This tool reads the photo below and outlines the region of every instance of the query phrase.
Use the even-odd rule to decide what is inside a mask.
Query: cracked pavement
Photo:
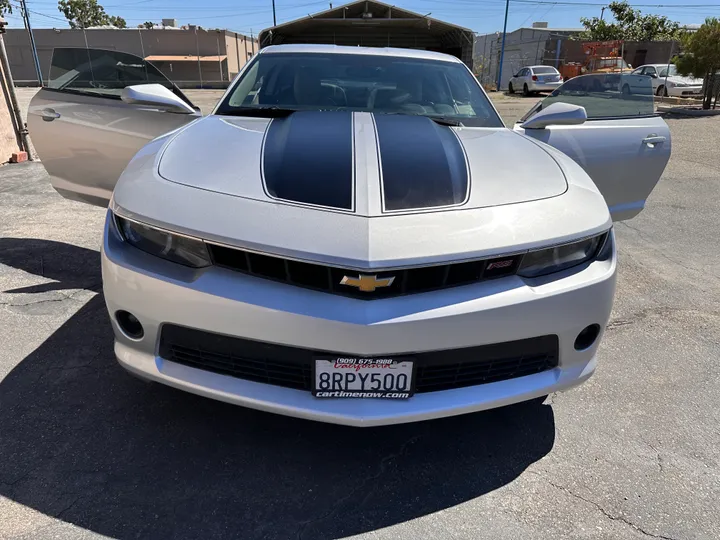
[[[640,217],[615,227],[620,254],[620,272],[614,312],[599,353],[599,371],[588,383],[567,393],[550,396],[544,404],[524,404],[483,413],[416,424],[364,429],[325,425],[247,410],[135,380],[116,365],[112,350],[112,335],[102,299],[99,254],[104,210],[64,200],[49,187],[41,164],[0,167],[0,426],[0,538],[23,539],[171,538],[320,539],[351,538],[381,540],[413,539],[711,539],[720,538],[720,406],[720,262],[717,213],[720,184],[720,118],[668,119],[673,138],[673,156],[664,176]],[[497,97],[498,109],[509,120],[519,117],[535,100]],[[218,93],[199,94],[210,104]]]

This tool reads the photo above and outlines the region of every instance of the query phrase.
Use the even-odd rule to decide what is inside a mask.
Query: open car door
[[[107,205],[118,178],[132,158],[147,142],[188,123],[200,116],[199,110],[156,68],[142,58],[126,53],[108,50],[75,48],[54,48],[48,87],[42,88],[31,100],[28,115],[28,127],[35,149],[48,173],[53,187],[62,195],[68,198],[103,206]],[[166,105],[142,103],[135,99],[129,99],[124,89],[148,84],[166,99]]]
[[[668,126],[662,118],[655,114],[651,77],[644,77],[628,91],[618,84],[622,79],[618,73],[613,75],[591,74],[576,77],[568,81],[539,103],[515,125],[514,130],[554,147],[573,159],[587,172],[605,198],[614,221],[627,220],[639,214],[666,167],[671,151],[671,140]],[[521,124],[556,101],[585,107],[588,119],[580,125],[553,125],[540,129],[524,129]]]

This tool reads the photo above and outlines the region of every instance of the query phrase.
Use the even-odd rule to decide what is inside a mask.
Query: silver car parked
[[[471,412],[539,398],[583,383],[596,369],[598,347],[612,309],[617,270],[613,223],[640,213],[671,156],[669,127],[654,111],[650,80],[646,76],[645,97],[624,98],[617,90],[594,92],[593,75],[576,77],[541,101],[515,126],[506,127],[471,71],[457,58],[429,51],[312,45],[283,45],[263,48],[243,69],[212,112],[203,119],[184,94],[146,60],[119,51],[55,48],[48,87],[40,90],[29,105],[29,128],[54,188],[68,198],[108,207],[101,256],[104,297],[115,335],[115,353],[121,366],[139,377],[226,402],[297,417],[358,426],[403,423]]]
[[[512,94],[516,91],[522,91],[523,95],[527,96],[537,92],[551,92],[562,85],[562,78],[558,70],[551,66],[529,66],[523,68],[515,75],[511,79],[508,86],[509,93]]]

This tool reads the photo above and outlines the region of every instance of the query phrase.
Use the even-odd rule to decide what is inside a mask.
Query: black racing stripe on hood
[[[374,114],[378,136],[382,176],[384,207],[385,211],[431,208],[461,204],[467,200],[469,181],[466,157],[461,143],[449,127],[440,125],[424,116]]]
[[[284,118],[273,119],[268,126],[263,147],[263,178],[266,190],[271,197],[295,202],[349,210],[353,210],[354,174],[352,113],[343,111],[298,111]]]

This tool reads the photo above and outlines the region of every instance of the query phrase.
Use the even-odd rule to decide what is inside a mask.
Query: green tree
[[[662,41],[679,39],[682,33],[678,23],[670,20],[666,16],[652,15],[644,15],[638,10],[631,7],[625,0],[611,2],[608,7],[614,21],[608,22],[597,17],[580,19],[585,30],[578,38],[591,41],[623,40],[632,41]]]
[[[674,60],[679,73],[704,79],[703,109],[716,108],[720,89],[720,76],[718,72],[720,68],[720,18],[707,18],[704,24],[694,33],[683,36],[683,54]]]
[[[155,25],[156,24],[150,21],[146,21],[146,22],[139,26],[146,28],[146,29],[150,29],[154,28]]]
[[[108,23],[117,28],[127,28],[127,25],[126,20],[119,16],[108,16]]]
[[[63,13],[69,23],[71,28],[88,28],[93,26],[112,25],[121,28],[126,28],[126,21],[121,17],[108,15],[102,6],[98,4],[97,0],[59,0],[58,5],[58,10]]]
[[[58,5],[59,11],[63,13],[69,23],[71,28],[87,28],[93,26],[99,26],[105,24],[107,20],[107,15],[103,7],[98,4],[96,0],[59,0]]]
[[[7,14],[12,13],[12,5],[9,0],[0,0],[0,16],[4,17]]]

